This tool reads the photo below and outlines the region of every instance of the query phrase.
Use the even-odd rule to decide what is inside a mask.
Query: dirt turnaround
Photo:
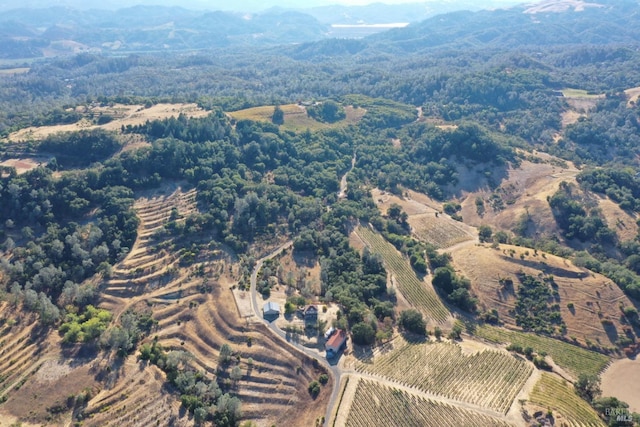
[[[636,359],[624,359],[615,361],[602,373],[601,380],[602,396],[613,396],[629,404],[631,412],[640,412],[640,360]]]

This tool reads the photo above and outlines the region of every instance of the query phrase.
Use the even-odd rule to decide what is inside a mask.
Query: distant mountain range
[[[605,0],[588,2],[577,0],[547,0],[539,3],[490,10],[455,12],[430,17],[402,28],[385,31],[358,41],[336,40],[340,35],[328,20],[334,19],[333,23],[375,23],[377,17],[384,16],[391,22],[418,16],[425,4],[391,6],[379,4],[361,8],[327,7],[311,9],[306,13],[288,9],[276,8],[253,14],[216,11],[195,11],[179,7],[139,6],[116,10],[84,10],[62,7],[42,9],[18,9],[5,12],[0,16],[0,59],[24,59],[86,52],[108,54],[157,51],[184,51],[223,48],[287,45],[286,52],[300,58],[324,55],[353,54],[357,52],[417,52],[428,49],[493,47],[510,48],[527,45],[634,43],[640,42],[640,6],[636,0]]]

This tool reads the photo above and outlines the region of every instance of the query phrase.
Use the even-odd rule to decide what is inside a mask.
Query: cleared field
[[[533,368],[524,361],[505,352],[488,350],[465,354],[459,345],[448,343],[406,343],[389,353],[375,357],[372,363],[356,363],[356,370],[383,376],[426,392],[489,409],[506,414],[516,396],[531,374]]]
[[[204,117],[210,113],[202,109],[195,104],[157,104],[147,108],[141,105],[131,105],[115,104],[108,106],[79,107],[75,110],[82,114],[83,118],[77,122],[70,124],[35,127],[30,127],[22,129],[9,135],[9,141],[25,141],[42,139],[49,135],[59,132],[70,132],[79,130],[100,128],[112,131],[120,130],[122,126],[134,125],[141,125],[147,121],[160,120],[184,114],[188,117]],[[98,125],[88,118],[102,115],[110,116],[114,119],[103,125]]]
[[[603,396],[613,396],[629,404],[629,409],[633,412],[640,412],[640,359],[636,358],[634,359],[623,359],[614,361],[601,375],[602,384],[601,385]]]
[[[50,161],[50,157],[26,157],[20,158],[8,159],[4,161],[0,162],[0,166],[13,167],[19,175],[29,171]]]
[[[550,304],[558,304],[560,313],[566,326],[565,338],[573,337],[579,343],[585,346],[589,343],[606,348],[614,347],[619,334],[623,333],[624,326],[620,320],[620,305],[631,307],[633,303],[624,294],[621,289],[609,279],[601,275],[573,265],[571,261],[557,256],[521,247],[501,245],[496,249],[487,246],[459,247],[451,251],[456,268],[471,280],[473,291],[477,296],[483,309],[496,309],[502,322],[507,326],[516,327],[515,308],[520,283],[517,276],[522,273],[537,277],[540,273],[553,277],[553,286],[552,290],[556,293]],[[506,285],[504,279],[512,279],[513,285]]]
[[[558,424],[572,426],[605,426],[596,413],[587,402],[580,398],[575,392],[572,386],[555,375],[543,372],[541,378],[535,386],[530,396],[530,402],[534,404],[553,411],[555,413],[559,413],[563,416],[563,420],[558,420]]]
[[[450,318],[450,314],[437,295],[431,284],[419,279],[407,260],[398,252],[392,244],[388,242],[379,234],[374,232],[368,228],[362,227],[358,227],[357,232],[358,236],[369,246],[371,251],[382,256],[386,267],[393,276],[394,280],[400,291],[409,303],[421,311],[428,317],[440,323],[446,322]]]
[[[315,120],[307,115],[305,106],[295,104],[280,105],[284,115],[284,123],[280,126],[286,130],[296,131],[329,129],[357,123],[365,114],[366,110],[362,108],[356,108],[349,106],[345,107],[346,118],[335,123],[323,123]],[[275,106],[261,106],[227,113],[232,117],[237,120],[271,121]]]
[[[26,67],[23,67],[19,68],[14,68],[0,69],[0,75],[8,75],[21,74],[28,73],[30,69],[31,68]]]
[[[573,98],[604,98],[604,94],[590,94],[586,90],[570,88],[566,88],[561,91],[564,97]]]
[[[640,96],[640,87],[636,87],[628,89],[627,89],[623,92],[627,95],[628,99],[628,105],[626,106],[631,107],[636,103],[637,103]]]
[[[439,248],[446,248],[462,242],[476,239],[477,233],[474,228],[452,219],[448,215],[439,213],[442,206],[425,195],[408,190],[403,198],[377,189],[372,189],[372,196],[381,213],[385,215],[392,204],[399,204],[408,216],[408,221],[411,227],[413,235],[420,240],[434,245]]]
[[[477,326],[473,332],[475,336],[497,343],[511,343],[520,345],[524,347],[530,346],[537,352],[543,351],[552,357],[553,361],[564,370],[566,370],[575,377],[580,373],[592,374],[597,375],[609,364],[610,360],[608,356],[588,350],[562,341],[529,333],[508,330],[490,326]]]
[[[382,385],[372,381],[360,380],[345,425],[349,427],[400,426],[413,426],[417,427],[432,426],[444,427],[448,426],[455,427],[464,426],[475,427],[488,426],[505,427],[511,425],[501,420],[472,411],[416,396],[404,391]]]

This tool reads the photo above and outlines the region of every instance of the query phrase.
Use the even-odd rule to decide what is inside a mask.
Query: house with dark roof
[[[309,305],[303,310],[304,320],[305,324],[316,324],[318,319],[318,309],[316,305]]]

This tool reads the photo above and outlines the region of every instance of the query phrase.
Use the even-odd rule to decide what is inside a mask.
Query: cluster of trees
[[[223,392],[219,384],[214,380],[207,377],[201,372],[192,368],[189,362],[193,357],[190,353],[179,350],[166,351],[155,339],[152,343],[143,344],[140,350],[139,359],[155,364],[165,372],[168,380],[180,393],[182,405],[193,415],[195,421],[200,424],[206,421],[213,421],[216,426],[235,427],[241,416],[240,400],[231,394]],[[231,351],[227,344],[225,350],[220,349],[222,357],[227,357],[227,353]]]
[[[432,279],[432,283],[437,290],[441,293],[448,302],[468,312],[475,312],[477,305],[477,299],[469,292],[470,284],[469,280],[456,274],[451,265],[436,268]]]
[[[38,144],[38,150],[44,152],[56,155],[56,164],[63,166],[87,166],[91,163],[104,160],[114,154],[121,148],[122,144],[115,133],[106,131],[100,128],[88,130],[82,130],[75,132],[65,132],[49,135]]]
[[[581,200],[576,187],[563,181],[557,192],[548,200],[557,223],[562,229],[567,239],[577,239],[581,241],[595,241],[602,244],[615,244],[616,240],[616,233],[608,227],[601,213],[597,208],[592,208],[588,213]]]
[[[346,114],[344,108],[339,104],[332,100],[326,100],[310,106],[306,108],[308,116],[320,122],[333,123],[346,118]]]
[[[578,182],[583,189],[606,195],[620,206],[624,210],[632,212],[640,211],[640,182],[636,176],[636,172],[630,168],[618,168],[609,167],[605,168],[590,169],[580,172],[576,178]]]
[[[99,170],[92,169],[66,174],[59,178],[54,178],[51,170],[40,167],[22,175],[11,175],[0,179],[0,236],[4,237],[3,248],[11,257],[3,257],[0,265],[5,272],[5,286],[16,303],[23,302],[26,309],[41,312],[41,321],[49,324],[57,322],[69,304],[79,310],[93,302],[96,292],[91,285],[81,285],[85,279],[99,272],[108,275],[112,265],[129,250],[135,239],[138,221],[132,208],[133,194],[129,188],[103,185],[98,178]]]
[[[558,333],[558,327],[562,330],[566,330],[566,326],[563,320],[560,312],[559,297],[557,286],[551,276],[545,276],[540,279],[530,275],[522,274],[518,276],[520,283],[517,292],[517,300],[514,308],[516,324],[524,329],[549,335],[553,335]]]

